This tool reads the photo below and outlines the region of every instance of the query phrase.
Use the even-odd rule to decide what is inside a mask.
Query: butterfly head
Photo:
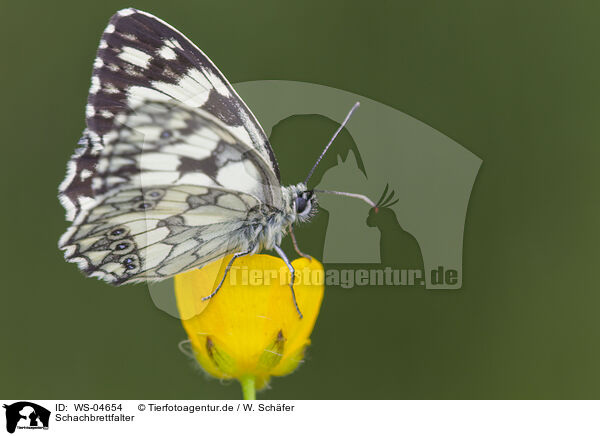
[[[313,204],[316,200],[313,191],[309,190],[305,190],[298,195],[295,200],[294,205],[296,214],[299,220],[302,221],[308,220],[312,215],[313,208]]]
[[[291,209],[292,215],[289,217],[294,221],[307,222],[316,212],[316,197],[313,190],[309,190],[303,183],[297,185],[288,187],[287,189],[289,193],[289,206]]]

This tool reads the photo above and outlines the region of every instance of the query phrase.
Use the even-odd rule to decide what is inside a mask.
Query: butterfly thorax
[[[306,186],[302,183],[285,187],[281,187],[282,191],[283,209],[271,207],[263,204],[261,211],[257,211],[254,220],[255,224],[253,227],[254,233],[253,238],[256,242],[256,251],[260,251],[260,249],[273,249],[275,245],[280,245],[283,238],[286,234],[290,225],[300,221],[301,222],[307,221],[310,217],[310,211],[306,212],[306,207],[299,213],[297,206],[299,201],[307,191]],[[315,201],[311,193],[311,201]]]

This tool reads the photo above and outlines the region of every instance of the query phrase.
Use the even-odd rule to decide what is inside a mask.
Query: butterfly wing
[[[198,108],[191,108],[179,102],[145,101],[136,110],[117,115],[114,130],[105,134],[103,147],[87,145],[77,153],[80,163],[89,156],[96,163],[69,182],[61,195],[80,201],[72,225],[60,240],[59,247],[64,250],[66,261],[77,263],[84,272],[116,284],[165,278],[190,269],[200,267],[227,254],[254,247],[254,232],[266,210],[277,210],[281,205],[281,190],[276,177],[260,154],[231,134],[222,121]],[[89,182],[90,193],[82,198],[78,182]]]
[[[146,188],[117,188],[92,208],[80,215],[74,224],[61,239],[60,247],[65,250],[66,261],[77,263],[83,272],[115,284],[164,279],[187,270],[200,267],[235,251],[244,251],[252,247],[246,233],[252,233],[256,208],[262,203],[252,195],[211,187],[201,187],[193,185],[169,185]]]
[[[192,108],[174,100],[162,101],[146,100],[135,109],[118,114],[115,118],[114,129],[103,136],[104,144],[99,146],[89,142],[76,151],[75,155],[69,164],[70,170],[60,189],[60,195],[67,210],[69,219],[73,220],[79,211],[85,209],[87,204],[122,185],[142,187],[173,184],[193,184],[201,186],[217,187],[249,193],[268,205],[278,208],[282,208],[281,191],[276,175],[258,151],[231,134],[227,125],[215,117],[199,108]]]
[[[122,125],[118,116],[137,110],[148,101],[156,102],[174,100],[199,109],[219,120],[228,132],[253,149],[261,156],[279,182],[279,169],[271,147],[263,130],[253,115],[226,79],[205,54],[182,34],[166,23],[148,13],[130,8],[119,11],[111,19],[102,36],[95,61],[86,111],[87,128],[81,143],[89,147],[79,149],[69,166],[69,176],[61,187],[61,191],[67,191],[72,195],[61,195],[61,201],[67,210],[67,217],[72,220],[82,206],[81,202],[93,196],[92,178],[88,176],[98,164],[97,150],[111,141],[110,136]],[[76,185],[70,186],[71,180]]]

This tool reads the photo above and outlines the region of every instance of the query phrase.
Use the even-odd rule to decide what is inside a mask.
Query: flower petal
[[[221,378],[239,378],[244,375],[251,374],[256,376],[258,385],[264,384],[271,375],[284,375],[294,370],[302,358],[319,311],[323,295],[323,267],[318,261],[299,258],[292,263],[296,271],[296,283],[294,287],[298,303],[303,315],[301,320],[295,309],[289,284],[289,273],[284,263],[278,258],[266,255],[250,255],[236,260],[217,295],[207,301],[202,301],[203,297],[209,295],[221,279],[230,257],[212,263],[201,269],[178,275],[175,279],[176,296],[181,317],[199,362],[209,374]]]

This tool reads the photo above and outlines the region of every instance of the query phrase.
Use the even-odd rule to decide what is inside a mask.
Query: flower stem
[[[255,377],[252,375],[243,375],[239,380],[242,388],[243,396],[243,400],[255,400],[256,398]]]

